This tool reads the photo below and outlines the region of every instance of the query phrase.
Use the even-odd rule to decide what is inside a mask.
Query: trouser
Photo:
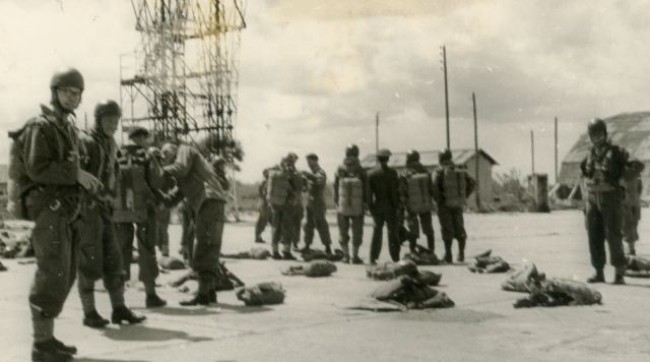
[[[592,266],[597,270],[602,270],[606,263],[605,241],[607,241],[610,254],[610,262],[614,267],[621,268],[625,266],[626,262],[622,245],[621,218],[621,196],[617,190],[610,192],[589,192],[587,196],[586,211],[586,222]]]
[[[352,235],[353,255],[358,256],[358,251],[362,243],[364,216],[363,214],[356,216],[347,216],[337,213],[337,221],[339,230],[340,242],[344,255],[349,256],[349,245],[350,239],[349,230],[352,229]]]
[[[156,209],[156,235],[157,245],[162,254],[166,256],[169,255],[169,235],[168,228],[170,223],[171,215],[171,211],[166,208],[162,209]]]
[[[48,340],[53,336],[54,320],[60,313],[76,277],[77,249],[78,237],[77,222],[72,222],[78,217],[79,200],[67,202],[41,191],[33,191],[26,197],[25,204],[29,216],[35,223],[31,236],[34,248],[36,260],[36,270],[29,294],[29,301],[32,318],[34,338],[37,342]]]
[[[273,217],[272,218],[272,248],[274,253],[278,252],[280,241],[283,245],[283,252],[290,252],[291,241],[295,239],[294,235],[295,231],[295,207],[289,205],[275,206],[272,206]]]
[[[304,208],[303,208],[302,204],[292,206],[294,209],[292,214],[293,218],[292,224],[291,226],[293,230],[290,234],[290,240],[293,245],[296,246],[300,243],[301,233],[302,220],[304,216],[305,212]]]
[[[308,247],[312,244],[314,237],[315,229],[318,233],[322,244],[326,246],[331,245],[331,238],[328,224],[326,218],[326,209],[324,205],[313,205],[306,208],[306,221],[304,227],[304,241],[306,246]]]
[[[458,241],[459,252],[464,253],[467,236],[464,225],[463,209],[459,207],[448,207],[442,204],[440,204],[438,208],[438,217],[441,228],[441,232],[446,254],[451,256],[451,249],[454,238]]]
[[[92,204],[84,209],[83,218],[79,224],[78,288],[84,313],[95,311],[94,292],[95,281],[103,278],[104,285],[109,295],[113,308],[124,305],[124,271],[121,250],[116,237],[115,229],[106,210],[102,210],[98,204]]]
[[[272,218],[272,214],[270,206],[266,202],[262,202],[259,208],[259,215],[256,223],[255,230],[255,239],[256,241],[261,239],[261,236],[264,231],[266,227],[270,222]]]
[[[395,262],[399,261],[400,255],[399,228],[397,212],[393,209],[389,209],[385,210],[378,210],[373,213],[373,220],[374,222],[372,240],[370,251],[370,261],[374,262],[378,259],[381,252],[382,244],[382,233],[384,224],[386,224],[388,231],[389,252],[392,260]]]
[[[195,228],[193,210],[188,206],[184,205],[181,209],[182,232],[181,241],[181,253],[185,259],[189,260],[191,256],[192,245],[194,244],[195,234]]]
[[[420,232],[420,224],[421,224],[423,232],[427,239],[427,247],[432,253],[434,250],[434,231],[432,221],[432,212],[416,213],[407,211],[407,219],[408,237],[410,244],[410,248],[413,249],[417,243]]]
[[[121,246],[123,262],[126,280],[130,280],[130,274],[133,246],[133,240],[135,235],[138,245],[139,280],[143,282],[147,294],[151,294],[155,292],[155,281],[159,273],[159,269],[156,260],[156,254],[155,249],[156,245],[155,234],[155,214],[153,210],[149,210],[147,216],[147,220],[136,224],[130,223],[115,223],[116,234]]]
[[[198,294],[206,294],[214,290],[219,271],[219,260],[222,242],[225,218],[225,202],[213,199],[207,199],[200,206],[195,219],[196,242],[192,249],[191,267],[197,273],[199,285]]]
[[[622,222],[623,240],[629,243],[633,243],[639,240],[638,230],[638,226],[640,219],[641,214],[641,210],[639,205],[624,205],[622,208]]]

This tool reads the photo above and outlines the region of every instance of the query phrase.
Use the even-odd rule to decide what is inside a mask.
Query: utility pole
[[[442,57],[444,77],[444,83],[445,101],[446,123],[446,145],[447,149],[451,150],[450,141],[450,119],[449,112],[448,89],[447,65],[446,54],[446,48],[443,44],[442,49]]]
[[[474,125],[474,136],[475,158],[475,171],[476,187],[475,191],[476,203],[478,211],[482,210],[480,194],[480,181],[479,164],[480,158],[478,142],[478,132],[477,109],[475,93],[473,91],[472,96],[473,107]]]
[[[378,154],[379,140],[379,112],[376,113],[375,128],[376,132],[375,149],[375,156],[379,155]]]
[[[558,141],[558,119],[559,118],[555,117],[554,122],[554,181],[556,185],[558,182],[558,146],[559,148]]]
[[[534,131],[532,130],[530,131],[531,143],[531,152],[532,170],[532,175],[536,174],[535,173],[535,156],[534,137]]]

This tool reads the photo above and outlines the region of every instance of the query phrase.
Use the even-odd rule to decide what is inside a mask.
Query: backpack
[[[346,177],[340,179],[338,187],[339,201],[337,208],[338,213],[345,216],[359,216],[363,214],[363,185],[361,180],[357,177]]]
[[[418,214],[432,211],[433,207],[432,200],[431,201],[432,196],[430,192],[430,188],[431,176],[427,173],[416,173],[406,177],[408,190],[408,207],[410,211]]]
[[[467,196],[467,172],[453,167],[451,168],[445,168],[443,172],[443,188],[444,192],[445,206],[450,207],[462,207],[466,206]]]
[[[283,206],[287,203],[287,199],[289,195],[290,184],[288,177],[282,170],[277,170],[273,169],[269,171],[269,176],[267,186],[267,193],[268,200],[271,205],[278,206]]]

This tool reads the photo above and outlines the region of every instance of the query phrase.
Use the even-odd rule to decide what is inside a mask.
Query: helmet
[[[308,153],[310,154],[306,155],[306,159],[308,160],[312,160],[317,161],[319,160],[319,157],[314,153]]]
[[[590,120],[588,124],[588,134],[592,134],[600,132],[604,133],[606,136],[607,132],[607,128],[606,124],[602,119],[596,118],[591,120]]]
[[[406,155],[406,161],[409,162],[419,162],[420,160],[420,155],[418,151],[414,150],[410,150]]]
[[[445,149],[439,153],[439,163],[451,161],[452,159],[452,153],[449,149]]]
[[[391,156],[391,151],[387,149],[380,149],[377,154],[377,157],[383,157],[387,158]]]
[[[286,157],[286,159],[290,161],[295,163],[298,160],[299,156],[294,152],[289,152]]]
[[[113,100],[105,100],[100,102],[95,106],[94,115],[95,119],[98,120],[105,116],[116,116],[121,117],[121,109],[119,105]]]
[[[77,69],[73,68],[67,68],[55,72],[51,79],[50,86],[51,89],[55,89],[63,87],[75,87],[84,90],[84,80],[82,75]]]
[[[346,157],[359,157],[359,150],[358,146],[354,144],[351,144],[347,146],[345,152]]]

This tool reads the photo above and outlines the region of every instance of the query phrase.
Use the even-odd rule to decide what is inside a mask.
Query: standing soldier
[[[290,260],[295,260],[295,258],[291,253],[291,242],[295,240],[296,198],[300,197],[300,186],[296,182],[295,160],[298,158],[291,153],[283,158],[280,164],[269,169],[269,175],[267,197],[273,213],[272,224],[272,240],[273,258],[277,260],[281,259]],[[278,248],[281,241],[283,245],[283,252],[281,255]]]
[[[353,264],[363,264],[363,260],[359,256],[359,250],[362,243],[364,216],[365,211],[367,208],[368,192],[367,173],[360,164],[359,158],[359,148],[355,145],[349,145],[346,149],[343,164],[338,167],[335,177],[333,189],[334,189],[334,199],[337,209],[337,221],[339,229],[340,241],[341,247],[344,253],[343,262],[350,262]],[[349,231],[351,226],[352,230],[352,257],[350,260],[350,253],[349,244],[350,238]]]
[[[296,164],[299,156],[291,151],[287,157],[290,158],[290,168],[289,166],[290,174],[290,182],[296,191],[295,195],[292,199],[292,213],[293,217],[292,226],[292,232],[287,236],[290,238],[290,242],[295,251],[300,251],[299,244],[301,237],[302,220],[305,215],[305,209],[303,203],[303,192],[306,191],[306,181],[303,177],[302,173],[297,171]]]
[[[94,291],[95,281],[103,277],[105,287],[108,292],[113,310],[111,321],[118,324],[124,321],[133,324],[142,322],[146,317],[137,316],[125,306],[124,293],[124,275],[121,251],[115,233],[111,218],[112,209],[111,204],[115,192],[117,164],[116,159],[117,146],[113,138],[121,115],[121,109],[115,101],[109,100],[97,104],[94,113],[95,121],[94,128],[80,135],[81,167],[101,181],[105,187],[97,194],[88,194],[83,205],[83,220],[79,224],[79,237],[78,288],[84,315],[83,324],[92,328],[104,328],[109,322],[98,313],[95,306]]]
[[[171,220],[171,209],[166,207],[163,203],[154,204],[156,225],[155,230],[155,239],[157,242],[157,246],[163,256],[169,256],[169,233],[168,231]],[[162,156],[159,148],[153,146],[148,149],[149,154],[158,164],[162,164]],[[170,193],[174,186],[173,179],[166,179],[161,184],[161,192],[164,194]]]
[[[181,247],[179,253],[182,255],[184,260],[189,261],[191,254],[191,246],[193,245],[195,237],[194,221],[193,212],[191,206],[185,201],[181,201],[178,207],[179,212],[181,217],[182,228],[181,241]]]
[[[77,350],[74,346],[65,345],[53,336],[54,320],[60,313],[75,278],[76,270],[76,246],[74,241],[77,230],[73,226],[79,216],[82,192],[78,184],[91,193],[98,191],[102,184],[95,177],[80,168],[77,131],[74,125],[74,111],[80,103],[84,85],[83,77],[77,69],[70,68],[54,74],[50,83],[52,108],[42,105],[40,115],[29,120],[21,130],[14,134],[14,142],[18,142],[22,160],[20,172],[15,172],[21,203],[26,207],[26,217],[35,222],[32,238],[36,259],[36,271],[29,295],[29,301],[32,317],[34,340],[32,348],[32,361],[70,361]]]
[[[206,305],[217,302],[217,298],[215,286],[219,271],[219,255],[221,247],[225,217],[226,191],[229,185],[224,174],[216,174],[212,166],[200,153],[197,149],[188,145],[178,145],[167,143],[163,146],[162,153],[166,164],[163,168],[164,174],[175,178],[178,190],[172,203],[183,200],[192,208],[196,240],[195,245],[190,250],[190,264],[193,270],[197,275],[199,284],[197,294],[191,299],[179,303],[183,306]]]
[[[641,161],[635,159],[629,163],[624,172],[622,183],[626,191],[625,198],[623,204],[623,239],[628,245],[629,255],[636,255],[635,246],[635,242],[639,240],[638,230],[638,226],[641,216],[641,198],[643,187],[641,176],[645,166]]]
[[[326,218],[325,190],[327,179],[325,171],[318,164],[318,156],[312,153],[306,156],[306,159],[311,172],[304,172],[303,174],[307,181],[308,198],[306,210],[306,222],[304,226],[304,235],[305,249],[309,249],[314,237],[314,228],[318,231],[321,242],[324,246],[327,254],[331,254],[331,240],[329,228]]]
[[[375,264],[381,252],[383,227],[385,223],[388,229],[389,251],[392,260],[395,262],[399,261],[400,255],[400,250],[398,216],[400,205],[398,189],[399,185],[398,173],[387,165],[392,152],[387,149],[380,149],[377,154],[377,160],[380,166],[370,171],[368,176],[369,190],[369,207],[374,220],[374,225],[370,255],[370,263]]]
[[[453,162],[452,154],[450,150],[446,149],[439,154],[439,159],[440,169],[436,172],[434,194],[438,207],[438,215],[445,251],[444,261],[447,263],[452,263],[452,245],[454,237],[458,242],[458,261],[463,263],[467,235],[465,230],[463,213],[467,202],[467,197],[472,193],[476,186],[474,179],[469,176],[466,170],[456,166]]]
[[[269,170],[265,169],[263,172],[263,180],[258,189],[258,207],[259,213],[255,228],[255,243],[266,243],[262,238],[262,234],[272,218],[271,208],[270,207],[267,199],[268,177]]]
[[[588,123],[588,133],[592,146],[587,155],[580,165],[587,189],[586,210],[586,221],[592,265],[596,274],[586,280],[590,283],[605,282],[603,270],[606,262],[605,240],[608,244],[610,253],[610,262],[615,268],[615,275],[614,284],[625,284],[624,277],[625,258],[622,243],[621,220],[621,203],[624,197],[625,190],[620,184],[628,158],[627,152],[620,147],[612,144],[607,140],[607,128],[605,122],[600,119],[594,119]]]
[[[411,252],[415,252],[415,248],[419,234],[419,225],[421,222],[422,230],[426,237],[428,249],[434,254],[434,232],[432,222],[432,216],[433,204],[432,199],[434,194],[433,181],[430,173],[420,162],[420,156],[417,151],[412,150],[407,153],[406,160],[406,169],[402,175],[400,188],[401,192],[402,202],[405,207],[407,220],[409,245]]]
[[[136,127],[129,132],[129,142],[118,151],[118,162],[120,170],[113,219],[115,223],[116,231],[122,249],[122,253],[127,280],[130,280],[130,270],[132,257],[134,233],[137,239],[139,274],[139,280],[143,282],[146,294],[145,304],[147,308],[163,307],[167,303],[156,294],[155,281],[159,273],[159,269],[156,260],[156,189],[160,189],[161,181],[159,164],[147,153],[150,135],[147,129],[140,127]]]

